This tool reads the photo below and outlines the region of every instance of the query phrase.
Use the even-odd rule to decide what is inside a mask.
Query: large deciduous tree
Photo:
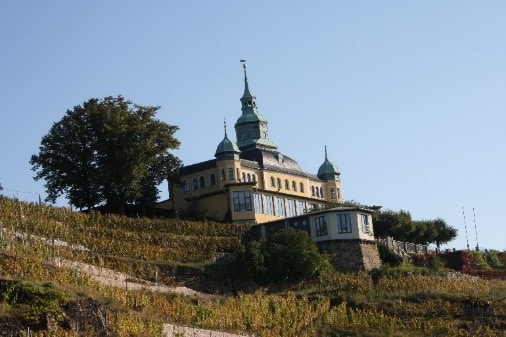
[[[52,126],[48,134],[42,138],[39,153],[31,157],[32,170],[36,172],[35,180],[44,179],[47,196],[46,201],[54,203],[58,197],[65,195],[73,206],[82,209],[104,205],[109,212],[123,213],[125,204],[139,204],[145,207],[154,203],[158,197],[158,185],[174,173],[181,164],[179,159],[168,151],[178,148],[180,144],[174,135],[178,128],[158,120],[154,117],[160,107],[136,105],[120,96],[116,97],[109,96],[102,99],[92,99],[67,111],[63,118]]]

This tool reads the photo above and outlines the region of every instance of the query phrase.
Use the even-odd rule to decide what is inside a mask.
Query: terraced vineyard
[[[18,279],[37,284],[51,283],[52,287],[65,294],[62,299],[91,297],[100,302],[105,313],[108,330],[116,336],[162,336],[163,322],[222,331],[251,333],[259,336],[504,336],[506,324],[506,280],[487,280],[456,273],[425,274],[414,272],[381,275],[373,284],[369,273],[347,274],[333,273],[309,282],[281,287],[269,287],[249,292],[227,293],[216,292],[206,297],[156,291],[125,286],[118,287],[101,283],[82,270],[67,267],[60,261],[75,261],[131,275],[133,281],[154,282],[158,285],[172,286],[185,284],[184,278],[175,279],[175,269],[202,270],[211,264],[217,254],[234,250],[245,228],[210,222],[194,222],[179,220],[130,218],[71,212],[67,209],[35,205],[0,197],[0,278],[10,280]],[[51,333],[44,330],[32,332],[32,336],[57,336],[94,335],[92,331],[66,329],[62,327],[54,327]],[[0,303],[0,317],[22,312],[34,315],[33,306]],[[466,310],[466,303],[476,303],[489,307],[492,314],[485,317],[469,316]],[[201,271],[203,282],[222,282]]]

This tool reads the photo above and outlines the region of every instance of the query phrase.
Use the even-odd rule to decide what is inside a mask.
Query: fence
[[[406,242],[397,241],[390,237],[384,238],[377,238],[378,243],[382,244],[386,246],[390,249],[394,251],[401,256],[412,255],[417,255],[426,254],[430,252],[429,247],[426,245],[417,244]]]

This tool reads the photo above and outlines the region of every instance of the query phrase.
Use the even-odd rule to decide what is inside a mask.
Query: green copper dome
[[[251,109],[252,110],[245,110],[242,114],[238,119],[236,123],[237,124],[241,124],[255,122],[267,122],[267,119],[262,115],[261,115],[255,107],[255,110]]]
[[[239,154],[240,152],[239,148],[236,143],[235,143],[228,138],[225,128],[225,134],[224,138],[218,145],[215,153],[215,157],[219,157],[225,155],[230,155]]]
[[[340,175],[339,171],[336,165],[330,162],[327,157],[327,151],[325,146],[325,160],[318,170],[317,177],[323,180],[334,180],[339,179],[339,175]]]

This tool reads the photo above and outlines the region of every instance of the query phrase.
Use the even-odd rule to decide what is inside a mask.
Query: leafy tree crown
[[[116,97],[109,96],[102,99],[93,98],[67,111],[62,119],[54,124],[46,135],[42,138],[39,153],[31,156],[30,164],[36,173],[34,180],[44,179],[48,202],[55,202],[58,197],[65,195],[73,206],[80,208],[91,208],[105,203],[112,211],[121,212],[121,207],[128,203],[135,203],[147,205],[154,203],[158,197],[158,186],[162,181],[175,172],[180,165],[180,160],[168,151],[179,148],[180,142],[173,136],[179,127],[156,120],[155,115],[160,107],[136,105],[120,96]]]

